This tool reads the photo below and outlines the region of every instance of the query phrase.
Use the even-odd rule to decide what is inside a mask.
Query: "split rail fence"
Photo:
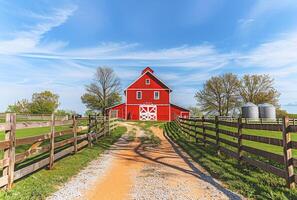
[[[5,139],[4,141],[0,141],[0,150],[4,152],[3,159],[0,160],[0,168],[2,168],[2,175],[0,178],[0,187],[5,187],[9,190],[12,186],[13,182],[38,170],[45,167],[52,169],[55,161],[69,155],[74,154],[81,149],[87,146],[91,147],[93,142],[98,140],[101,137],[108,134],[117,127],[117,119],[109,119],[106,117],[92,116],[80,118],[73,116],[71,120],[56,120],[55,115],[51,115],[50,132],[45,134],[22,138],[16,138],[16,131],[17,127],[16,118],[16,114],[8,113],[6,116],[6,122],[4,127]]]
[[[261,120],[261,122],[253,123],[247,120],[241,118],[235,119],[227,119],[216,117],[211,119],[202,117],[203,118],[189,118],[191,119],[181,118],[177,119],[176,123],[181,131],[186,137],[193,138],[196,143],[201,142],[205,148],[207,144],[216,149],[219,156],[222,153],[233,158],[237,159],[239,164],[244,162],[285,179],[288,187],[290,188],[294,188],[297,181],[297,177],[294,173],[294,167],[297,167],[297,159],[292,157],[292,150],[297,148],[297,141],[292,141],[291,133],[296,133],[297,131],[295,120],[285,117],[282,119],[272,122],[268,122],[266,123]],[[260,131],[275,131],[280,134],[281,137],[277,138],[266,136],[255,134],[255,130]],[[277,146],[282,149],[282,154],[262,149],[260,144]],[[257,142],[257,147],[249,145],[245,141]],[[254,134],[248,134],[249,131],[254,131]],[[243,129],[245,130],[243,134]]]

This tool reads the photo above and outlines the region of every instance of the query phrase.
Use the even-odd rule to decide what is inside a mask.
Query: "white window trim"
[[[154,91],[154,100],[159,100],[160,98],[160,92],[158,91]],[[156,98],[156,94],[158,94],[158,98]]]
[[[141,100],[142,98],[142,91],[136,91],[136,98],[137,100]],[[140,98],[139,99],[138,94],[140,94]]]
[[[150,85],[150,79],[145,79],[145,83],[146,85]]]

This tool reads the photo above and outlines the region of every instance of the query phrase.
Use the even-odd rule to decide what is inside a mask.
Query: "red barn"
[[[172,90],[163,82],[159,78],[155,76],[154,72],[150,67],[146,67],[142,72],[138,79],[137,79],[126,88],[124,92],[126,99],[126,103],[119,104],[111,107],[107,109],[109,116],[121,118],[127,120],[148,120],[167,121],[171,121],[175,119],[179,116],[189,118],[189,110],[176,105],[170,103],[170,97]]]

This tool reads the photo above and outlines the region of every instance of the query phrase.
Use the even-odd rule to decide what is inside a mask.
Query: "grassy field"
[[[112,134],[101,139],[91,148],[86,148],[80,151],[76,154],[62,159],[55,163],[53,170],[43,169],[17,182],[12,190],[8,192],[0,191],[0,199],[13,200],[40,200],[44,199],[51,194],[57,190],[63,183],[67,182],[70,178],[76,174],[83,168],[88,165],[89,162],[97,158],[102,152],[110,147],[122,134],[126,132],[126,127],[118,127]]]
[[[16,138],[21,138],[33,136],[46,134],[49,133],[51,128],[49,127],[38,127],[36,128],[32,128],[20,129],[16,130]],[[63,126],[56,126],[55,129],[56,131],[60,131],[69,129],[70,127],[70,125],[67,125]],[[0,140],[4,140],[4,132],[2,131],[0,131]]]
[[[245,140],[243,140],[243,145],[249,146],[252,147],[274,153],[278,154],[283,155],[283,148],[279,146],[271,145],[263,143]],[[244,129],[242,130],[243,134],[260,136],[272,138],[282,139],[282,132],[278,131],[257,130],[251,129]],[[220,137],[228,140],[237,143],[237,139],[233,137],[228,136],[224,134],[220,134]],[[222,129],[234,132],[237,132],[237,128],[220,125],[219,128]],[[291,135],[293,141],[297,141],[297,133],[292,133]],[[206,130],[206,133],[216,136],[214,131]],[[297,149],[295,150],[294,148],[293,152],[293,156],[297,158]],[[231,147],[226,145],[222,144],[223,146],[233,150]],[[214,127],[214,124],[207,124],[207,126],[212,127]],[[203,130],[198,128],[197,130],[201,132]],[[214,140],[208,138],[208,140],[215,142]],[[198,135],[198,137],[202,138],[203,137]]]
[[[193,139],[189,140],[189,138],[182,134],[177,134],[178,129],[175,123],[171,122],[166,125],[165,127],[170,137],[176,141],[192,158],[202,166],[214,177],[223,181],[229,189],[236,191],[248,198],[257,199],[297,199],[297,190],[295,189],[291,190],[286,188],[285,180],[274,175],[263,171],[254,167],[246,165],[238,165],[237,160],[222,156],[217,156],[217,153],[215,149],[208,145],[205,147],[200,143],[196,144]],[[247,131],[251,134],[267,134],[267,132],[253,132]],[[255,143],[250,145],[260,148],[263,148]],[[276,132],[274,137],[279,137]],[[273,148],[269,148],[272,152]]]

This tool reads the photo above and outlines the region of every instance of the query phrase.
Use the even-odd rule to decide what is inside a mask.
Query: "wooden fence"
[[[216,149],[219,156],[222,153],[233,158],[237,159],[239,164],[243,162],[259,168],[263,170],[274,174],[285,179],[289,188],[294,188],[297,181],[297,177],[294,173],[294,167],[297,167],[297,159],[293,158],[292,153],[292,149],[297,149],[297,142],[291,140],[291,133],[297,132],[295,124],[295,120],[291,120],[286,117],[274,123],[261,121],[260,123],[252,123],[241,118],[231,120],[229,119],[221,119],[218,117],[212,119],[201,117],[203,118],[192,118],[188,119],[184,118],[180,118],[175,122],[178,126],[182,133],[184,133],[187,137],[195,139],[196,143],[201,142],[206,148],[206,144]],[[249,134],[247,133],[252,130],[267,131],[278,131],[282,137],[282,139],[262,136],[255,134]],[[283,149],[283,153],[281,154],[261,149],[261,144],[278,146]],[[247,145],[244,141],[258,142],[257,148]]]
[[[17,116],[17,120],[22,121],[50,121],[51,119],[51,114],[19,114],[18,112]],[[55,116],[56,120],[68,120],[69,118],[69,116],[67,115],[57,115]],[[0,119],[5,119],[7,113],[0,113]]]
[[[42,135],[22,138],[16,138],[16,131],[17,127],[16,118],[16,114],[8,113],[6,114],[5,133],[5,140],[0,142],[0,149],[4,151],[3,159],[0,160],[0,168],[2,168],[2,177],[0,177],[0,187],[5,187],[9,190],[12,186],[13,182],[38,170],[45,167],[52,169],[55,161],[70,154],[74,154],[81,149],[87,146],[92,146],[92,142],[103,136],[108,134],[117,127],[117,119],[109,119],[105,117],[91,116],[77,119],[74,115],[71,120],[59,121],[55,119],[55,115],[51,116],[50,132]],[[55,130],[59,128],[64,130],[58,131]]]

